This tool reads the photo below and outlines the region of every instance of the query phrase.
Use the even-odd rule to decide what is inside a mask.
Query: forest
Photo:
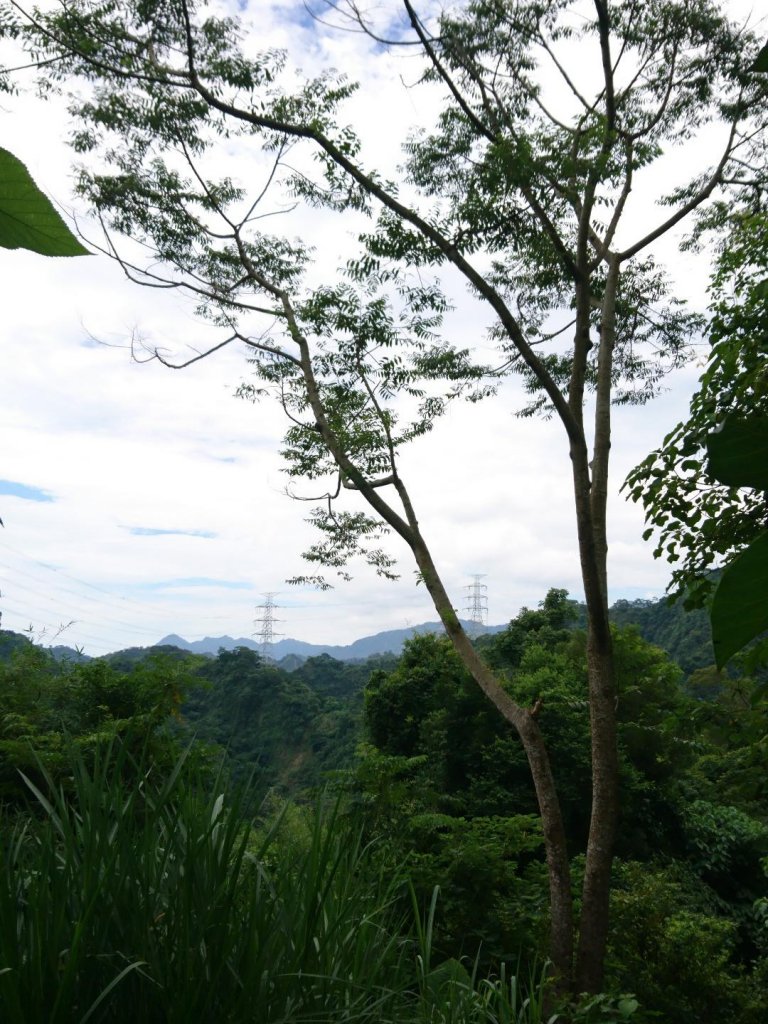
[[[287,672],[244,647],[208,658],[169,647],[130,650],[87,661],[60,660],[16,633],[0,632],[0,787],[3,861],[0,879],[0,992],[8,1021],[124,1020],[123,1009],[146,1020],[249,1020],[256,999],[259,1020],[482,1021],[728,1021],[760,1024],[768,995],[768,806],[765,724],[768,694],[764,675],[749,676],[746,653],[723,673],[714,667],[706,615],[655,602],[622,602],[612,607],[619,693],[618,715],[622,805],[614,866],[604,991],[574,1001],[557,996],[547,967],[547,877],[535,793],[520,744],[474,684],[445,636],[426,634],[409,641],[403,654],[344,664],[322,654]],[[517,695],[540,708],[541,728],[556,753],[573,870],[580,871],[588,836],[590,775],[584,608],[555,589],[533,610],[523,609],[504,631],[477,639],[478,649]],[[641,634],[666,637],[678,660]]]
[[[313,494],[307,571],[288,580],[298,588],[344,586],[353,564],[390,582],[407,570],[431,601],[445,634],[413,637],[399,659],[347,666],[317,657],[288,672],[243,648],[207,659],[170,649],[68,663],[10,634],[2,634],[0,993],[5,1021],[171,1021],[678,1022],[760,1024],[768,1004],[768,823],[765,786],[768,598],[768,377],[766,370],[768,46],[728,8],[705,0],[468,1],[446,9],[405,0],[386,8],[343,0],[302,8],[318,32],[354,33],[369,58],[407,48],[419,65],[413,89],[440,100],[431,122],[403,128],[401,162],[384,172],[370,160],[369,125],[348,123],[360,86],[328,64],[305,74],[301,52],[260,45],[253,5],[180,0],[75,0],[42,9],[13,0],[2,8],[0,36],[17,47],[18,64],[0,71],[0,90],[17,91],[19,71],[32,71],[38,96],[67,96],[78,196],[102,234],[95,246],[139,286],[186,294],[214,342],[177,359],[160,345],[130,343],[132,358],[178,370],[238,347],[250,372],[236,396],[285,418],[281,455],[291,495]],[[450,598],[447,571],[419,508],[409,454],[458,403],[500,403],[516,395],[516,417],[551,420],[566,459],[582,605],[555,588],[498,634],[476,637],[465,629]],[[669,562],[671,610],[647,602],[610,604],[615,495],[640,503],[655,556]],[[686,416],[622,481],[612,477],[617,409],[649,404],[697,353],[701,373]],[[0,168],[10,185],[0,204],[1,245],[78,258],[85,252],[13,155],[0,150]],[[669,250],[707,256],[706,309],[686,305],[663,261]],[[462,288],[484,337],[457,337],[453,312]],[[491,441],[512,493],[526,484],[507,469],[514,430]],[[468,481],[472,466],[447,464],[453,480]],[[325,228],[309,239],[312,216]]]

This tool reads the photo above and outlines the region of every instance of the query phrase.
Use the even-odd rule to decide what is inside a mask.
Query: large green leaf
[[[750,545],[725,568],[714,595],[711,611],[712,634],[717,666],[721,669],[731,657],[757,636],[768,629],[768,530],[758,536]]]
[[[731,418],[726,421],[722,429],[708,436],[707,443],[709,458],[709,474],[721,483],[737,487],[751,487],[768,491],[768,417],[755,415],[744,418]]]
[[[81,244],[68,228],[49,200],[37,186],[23,163],[11,153],[0,147],[0,246],[10,249],[24,248],[48,256],[73,256],[91,254]]]
[[[762,48],[758,55],[755,62],[752,67],[752,70],[756,72],[768,73],[768,42]]]

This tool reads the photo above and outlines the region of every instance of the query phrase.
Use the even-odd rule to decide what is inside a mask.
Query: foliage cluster
[[[733,209],[721,204],[704,225],[727,225],[728,233],[719,253],[711,284],[712,314],[709,329],[710,352],[687,416],[629,476],[626,485],[633,500],[641,500],[646,510],[646,539],[656,532],[655,557],[665,557],[673,566],[670,589],[691,607],[710,605],[718,667],[768,628],[768,609],[764,597],[768,568],[768,540],[765,499],[768,477],[764,469],[768,455],[768,382],[766,356],[768,349],[768,276],[768,221],[759,196],[752,196],[747,205]]]
[[[158,764],[173,762],[178,753],[178,744],[167,725],[178,717],[184,690],[192,678],[189,664],[164,656],[151,657],[137,664],[130,672],[120,672],[103,659],[80,663],[56,661],[49,653],[29,643],[5,645],[15,649],[8,660],[0,662],[0,799],[14,804],[28,800],[28,790],[20,781],[19,770],[39,781],[40,771],[48,773],[57,783],[66,779],[71,771],[72,757],[78,756],[89,762],[118,736],[125,736],[128,743],[151,744],[153,757]]]
[[[752,741],[764,726],[760,683],[745,676],[733,679],[716,673],[706,701],[692,695],[680,670],[663,651],[643,641],[635,627],[615,627],[622,800],[606,982],[617,991],[631,990],[658,1019],[673,1024],[682,1008],[689,1019],[759,1022],[766,995],[767,939],[764,917],[768,836],[764,748]],[[432,877],[442,877],[448,886],[437,937],[439,947],[455,956],[480,944],[485,964],[506,958],[516,948],[530,958],[541,948],[546,910],[540,833],[536,825],[534,794],[519,745],[478,694],[449,645],[439,637],[418,637],[409,643],[395,672],[374,674],[366,691],[367,745],[356,777],[361,797],[374,824],[399,850],[410,849],[417,887]],[[485,655],[518,699],[536,708],[543,733],[557,736],[559,792],[569,833],[575,874],[579,874],[588,829],[589,775],[584,634],[570,625],[580,609],[561,591],[551,591],[538,610],[523,610],[504,632],[480,640]]]
[[[285,793],[307,790],[352,763],[361,728],[363,688],[373,668],[397,663],[395,656],[384,656],[361,663],[342,663],[326,655],[308,659],[289,673],[246,648],[220,652],[214,659],[171,648],[131,649],[88,661],[61,660],[17,634],[0,630],[0,796],[5,799],[26,799],[26,790],[17,777],[18,768],[35,775],[39,760],[58,781],[76,750],[86,757],[114,737],[136,729],[153,737],[155,761],[175,758],[180,744],[196,736],[195,758],[214,763],[225,749],[234,775],[241,780],[256,770],[262,782]]]
[[[257,768],[263,780],[285,792],[295,792],[322,784],[334,772],[351,765],[361,729],[363,688],[375,663],[389,664],[395,659],[385,658],[363,663],[342,663],[326,655],[310,658],[290,673],[262,659],[257,653],[242,647],[230,652],[220,651],[217,658],[203,661],[196,670],[197,684],[188,692],[182,708],[184,723],[203,740],[226,748],[238,777]]]
[[[339,802],[290,805],[273,794],[261,802],[223,774],[200,769],[194,746],[181,749],[137,703],[136,715],[111,719],[102,705],[89,708],[102,727],[97,743],[74,733],[55,759],[42,744],[53,730],[43,717],[19,779],[32,801],[0,804],[0,1004],[8,1024],[146,1021],[167,1024],[191,1020],[242,1022],[376,1022],[396,1024],[553,1024],[560,1020],[623,1022],[635,1008],[631,1000],[602,998],[559,1012],[546,994],[545,966],[486,974],[478,964],[444,957],[433,946],[438,898],[436,885],[422,908],[396,851],[365,839],[365,831]],[[60,676],[39,674],[39,690],[16,694],[17,712],[30,700],[27,718],[54,713],[53,700],[60,694]],[[33,676],[26,650],[7,666],[6,681]],[[137,690],[146,675],[162,676],[156,662],[133,670]],[[103,663],[93,666],[114,685],[127,679]],[[82,666],[62,674],[82,681]],[[52,662],[39,657],[35,667],[52,670]],[[233,682],[233,658],[222,665]]]

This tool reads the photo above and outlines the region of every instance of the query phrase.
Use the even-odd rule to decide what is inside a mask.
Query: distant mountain
[[[682,667],[686,675],[714,663],[708,614],[702,610],[686,612],[680,604],[670,605],[663,600],[617,600],[610,609],[611,619],[618,625],[637,624],[642,637],[667,651]],[[410,628],[385,631],[361,638],[348,645],[331,645],[313,644],[293,639],[283,639],[271,645],[269,651],[270,659],[286,671],[295,671],[309,658],[327,655],[339,661],[364,661],[369,658],[387,654],[399,655],[406,640],[417,634],[443,632],[440,622],[426,622]],[[215,657],[220,649],[230,651],[242,647],[258,652],[262,645],[251,637],[210,637],[197,641],[188,641],[176,634],[169,634],[151,648],[133,648],[104,656],[111,659],[118,658],[121,665],[132,664],[153,650],[170,654],[189,652]],[[0,663],[9,660],[14,652],[32,643],[27,636],[0,628]],[[77,663],[90,660],[89,656],[75,649],[61,645],[46,648],[55,659]],[[582,628],[586,621],[586,609],[579,605],[580,614],[575,625]],[[485,633],[497,633],[507,628],[506,624],[487,627]]]
[[[703,610],[686,612],[681,603],[670,605],[664,600],[643,600],[617,600],[610,608],[610,619],[620,626],[632,624],[637,625],[643,638],[663,648],[680,664],[686,674],[714,663],[708,614]],[[428,622],[405,629],[385,631],[361,638],[348,645],[316,645],[293,639],[283,639],[269,646],[269,657],[276,662],[290,656],[304,659],[326,654],[339,661],[364,660],[372,656],[389,653],[400,654],[405,641],[416,634],[443,632],[442,623]],[[203,640],[189,642],[172,633],[158,643],[215,657],[219,649],[232,650],[240,646],[259,652],[262,646],[252,638],[208,637]],[[583,628],[586,624],[586,607],[579,604],[579,615],[574,625]],[[507,628],[506,624],[486,627],[485,634],[497,633]],[[470,623],[462,621],[466,629]]]
[[[249,638],[233,638],[228,636],[216,637],[208,637],[199,641],[188,641],[176,634],[169,634],[156,643],[153,647],[166,647],[170,646],[198,654],[204,654],[214,656],[218,653],[219,649],[230,651],[240,647],[245,647],[252,650],[259,650],[259,645]]]
[[[79,663],[91,660],[90,656],[77,649],[62,645],[45,646],[41,644],[37,644],[25,635],[9,630],[0,630],[0,662],[9,660],[13,653],[27,647],[38,646],[43,648],[57,661],[65,661],[73,663]]]
[[[272,644],[269,648],[269,656],[277,662],[290,655],[308,658],[326,654],[340,661],[363,660],[375,655],[389,653],[399,654],[406,640],[417,634],[443,632],[443,625],[438,622],[430,622],[403,629],[385,631],[361,638],[348,645],[319,645],[288,638]],[[172,645],[183,650],[215,656],[221,648],[230,651],[242,646],[258,652],[262,646],[251,638],[234,638],[225,636],[188,642],[176,634],[170,634],[161,639],[158,645]],[[507,628],[506,624],[486,627],[485,633],[495,633]],[[466,628],[470,623],[464,622]]]
[[[66,661],[79,664],[93,660],[91,656],[86,654],[81,650],[63,645],[57,645],[46,648],[56,661]]]

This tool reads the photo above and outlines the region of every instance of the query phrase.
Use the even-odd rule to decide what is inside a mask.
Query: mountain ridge
[[[287,637],[268,646],[268,656],[276,662],[289,655],[296,655],[307,658],[326,654],[340,661],[363,660],[373,655],[389,653],[399,654],[406,640],[417,634],[445,632],[441,622],[427,622],[403,629],[388,630],[360,638],[346,645],[313,644]],[[170,645],[195,653],[216,655],[219,649],[233,650],[238,646],[257,651],[262,651],[262,644],[252,638],[211,637],[196,641],[187,641],[178,634],[167,634],[155,646]],[[496,633],[506,628],[507,623],[483,627],[483,634]],[[463,621],[465,628],[471,624]]]
[[[628,600],[618,599],[610,608],[610,619],[619,626],[635,625],[643,638],[667,651],[678,663],[686,675],[714,664],[709,621],[706,611],[701,609],[687,612],[681,603],[671,605],[665,600],[642,599]],[[388,654],[400,655],[404,641],[418,633],[442,633],[442,625],[437,622],[426,622],[405,629],[384,631],[360,638],[347,645],[313,644],[293,639],[283,639],[272,645],[269,651],[269,659],[279,664],[288,658],[293,663],[285,668],[289,671],[309,658],[325,655],[340,661],[353,662]],[[172,632],[156,643],[145,648],[122,649],[132,652],[151,651],[170,647],[186,653],[200,653],[215,658],[220,648],[229,651],[241,646],[260,653],[262,645],[251,637],[209,637],[196,641],[188,641]],[[57,661],[86,662],[93,659],[81,650],[61,645],[45,647],[22,634],[0,628],[0,662],[9,660],[15,651],[26,646],[41,646]],[[576,627],[584,628],[585,623],[584,605],[577,605]],[[508,627],[506,623],[485,628],[484,634],[496,633]],[[110,657],[121,652],[117,651],[100,657]]]

